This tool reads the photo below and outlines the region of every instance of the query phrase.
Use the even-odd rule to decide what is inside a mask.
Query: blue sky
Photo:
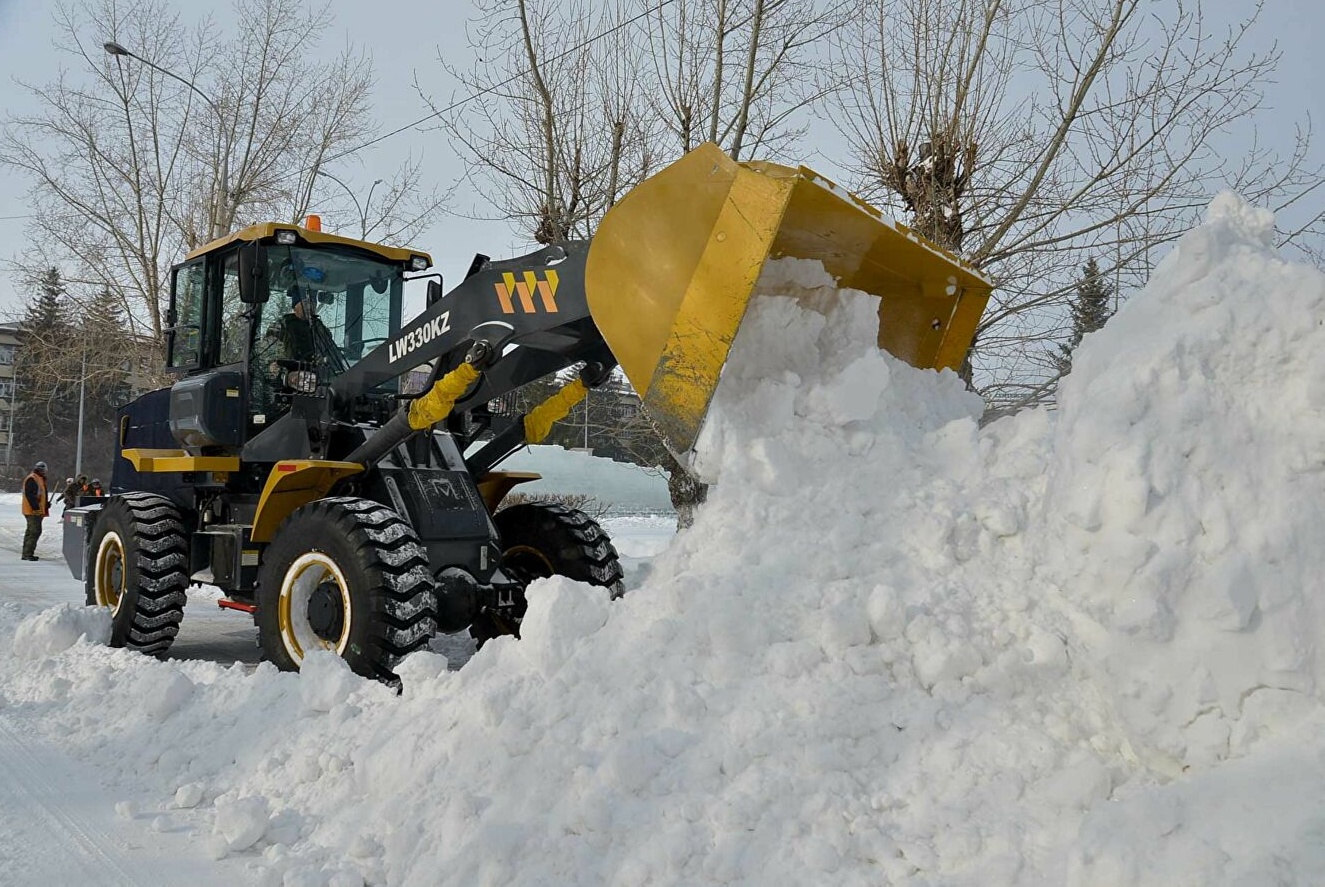
[[[384,130],[404,125],[428,113],[412,85],[416,73],[437,95],[448,96],[451,86],[436,60],[440,51],[456,62],[468,57],[463,25],[470,4],[465,0],[440,4],[434,0],[331,0],[333,24],[327,45],[344,40],[369,48],[377,71],[376,110]],[[1325,34],[1325,4],[1317,0],[1268,0],[1256,41],[1261,49],[1276,41],[1283,55],[1277,84],[1269,91],[1270,110],[1260,123],[1261,138],[1291,137],[1293,124],[1310,114],[1317,130],[1315,157],[1325,162],[1325,63],[1315,35]],[[42,84],[54,78],[64,62],[52,44],[51,3],[44,0],[0,0],[0,114],[32,110],[29,97],[13,84],[15,78]],[[504,225],[442,215],[415,246],[430,251],[447,280],[459,281],[475,251],[503,257],[526,251],[527,244]],[[374,180],[395,167],[406,154],[421,155],[437,186],[448,187],[463,174],[463,168],[442,133],[407,131],[367,151],[344,179],[362,196]],[[0,259],[10,258],[24,248],[24,182],[8,170],[0,169]],[[11,315],[22,302],[17,281],[0,268],[0,320]],[[208,0],[178,0],[173,4],[188,18],[226,11],[226,5]],[[1235,17],[1252,4],[1247,0],[1205,0],[1211,18]],[[842,178],[830,158],[806,156],[806,162],[831,178]],[[472,192],[461,190],[456,199],[461,210],[472,202]]]

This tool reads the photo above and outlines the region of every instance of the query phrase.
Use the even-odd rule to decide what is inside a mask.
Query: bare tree
[[[421,89],[451,139],[461,146],[490,214],[510,221],[540,244],[589,236],[618,194],[640,181],[652,163],[651,139],[638,112],[640,85],[634,71],[638,36],[623,26],[627,3],[613,2],[598,10],[591,3],[542,0],[480,0],[469,38],[481,62],[471,70],[441,61],[444,68],[459,82],[469,98],[448,108]]]
[[[341,191],[323,195],[311,209],[316,209],[332,230],[354,233],[360,240],[403,245],[416,242],[435,214],[449,199],[449,194],[444,194],[434,185],[428,184],[422,161],[410,155],[389,179],[381,178],[371,181],[361,200],[352,185],[326,169],[318,169],[319,177],[335,184]]]
[[[648,19],[654,82],[652,110],[674,137],[678,156],[705,141],[717,142],[736,160],[755,153],[776,154],[801,137],[804,127],[797,117],[821,99],[834,86],[830,72],[823,64],[822,43],[848,21],[849,4],[814,0],[678,0],[655,7]]]
[[[57,268],[48,268],[36,279],[24,280],[32,295],[20,318],[21,345],[15,354],[12,426],[17,457],[25,465],[41,458],[51,463],[54,472],[74,474],[77,467],[94,476],[109,473],[116,435],[115,410],[126,401],[133,389],[149,382],[138,372],[143,353],[142,344],[126,332],[115,296],[106,290],[92,298],[86,309],[70,310],[67,288]]]
[[[237,23],[229,37],[211,16],[190,27],[159,0],[93,0],[55,9],[61,47],[76,66],[51,84],[27,86],[44,108],[34,115],[6,120],[0,147],[0,161],[27,174],[31,182],[32,240],[42,245],[29,259],[35,270],[55,264],[71,269],[67,280],[89,293],[114,292],[135,332],[162,341],[168,267],[191,249],[242,225],[270,218],[296,220],[339,190],[325,172],[373,132],[369,100],[373,74],[367,58],[350,48],[322,63],[319,42],[328,22],[325,9],[310,9],[296,0],[239,0],[225,20]],[[379,204],[381,226],[388,234],[412,234],[422,227],[422,216],[404,200]],[[405,169],[386,193],[411,192],[418,172]],[[102,46],[107,40],[128,51],[111,55]]]
[[[785,146],[800,134],[792,121],[827,89],[816,81],[816,47],[845,21],[846,5],[805,0],[616,0],[595,12],[591,3],[543,0],[481,0],[470,38],[480,63],[472,70],[442,63],[463,88],[465,97],[451,105],[428,99],[454,141],[464,147],[479,188],[499,217],[511,220],[540,243],[591,236],[603,214],[619,196],[657,168],[708,139],[720,143],[734,157]],[[677,509],[684,521],[704,495],[704,487],[663,447],[652,427],[638,420],[617,434],[639,458],[664,465]]]
[[[1284,204],[1319,183],[1319,170],[1307,168],[1307,133],[1288,138],[1284,154],[1258,146],[1239,164],[1224,159],[1228,131],[1250,128],[1279,56],[1246,49],[1261,3],[1230,28],[1213,29],[1198,0],[1091,0],[865,0],[863,12],[834,41],[836,65],[856,75],[831,104],[830,117],[854,146],[853,183],[866,198],[907,215],[921,232],[960,253],[993,278],[998,288],[976,335],[974,375],[991,406],[1004,409],[1053,396],[1055,342],[1068,334],[1066,306],[1074,291],[1073,270],[1093,255],[1116,293],[1145,281],[1157,248],[1187,229],[1211,194],[1231,186],[1253,201]],[[1322,219],[1317,212],[1300,229],[1305,232]]]
[[[476,183],[491,207],[540,244],[591,236],[602,216],[620,195],[643,179],[660,161],[655,145],[661,142],[658,120],[649,112],[638,63],[646,51],[642,29],[630,26],[641,17],[630,2],[611,3],[595,14],[589,4],[520,0],[513,3],[484,0],[470,38],[482,61],[473,72],[442,63],[472,98],[448,111],[429,99],[453,141],[464,146]],[[645,431],[655,445],[650,450],[666,454],[651,426]]]

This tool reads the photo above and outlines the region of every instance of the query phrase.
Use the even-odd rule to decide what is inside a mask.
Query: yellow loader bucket
[[[765,262],[770,258],[818,259],[841,286],[880,296],[879,347],[920,368],[957,368],[967,353],[992,285],[962,261],[809,170],[761,162],[737,163],[711,142],[701,146],[634,188],[606,214],[591,242],[586,267],[586,296],[592,317],[672,451],[682,455],[693,447],[732,343]]]

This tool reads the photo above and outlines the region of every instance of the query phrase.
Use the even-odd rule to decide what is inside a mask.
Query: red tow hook
[[[258,607],[254,604],[237,601],[226,598],[222,598],[217,601],[219,608],[239,610],[250,614],[254,614]]]

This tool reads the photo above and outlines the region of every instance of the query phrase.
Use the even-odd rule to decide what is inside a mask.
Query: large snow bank
[[[691,528],[655,559],[646,582],[615,603],[562,579],[535,584],[522,643],[498,638],[455,673],[434,653],[417,654],[403,665],[404,696],[353,678],[329,656],[300,676],[147,660],[82,641],[37,659],[0,659],[4,710],[101,764],[109,777],[166,807],[210,836],[216,855],[246,853],[273,884],[707,884],[1124,885],[1309,883],[1321,870],[1322,710],[1317,682],[1321,419],[1325,283],[1317,272],[1285,263],[1268,247],[1269,218],[1226,195],[1213,203],[1207,223],[1183,239],[1147,289],[1080,347],[1057,413],[1031,412],[977,429],[978,403],[951,373],[919,372],[876,352],[873,299],[837,289],[815,266],[781,262],[768,268],[717,393],[700,463],[720,480]],[[13,613],[0,609],[2,634],[13,635]]]
[[[1185,237],[1158,270],[1148,291],[1117,314],[1098,343],[1084,348],[1063,388],[1061,418],[1049,441],[1048,483],[1037,528],[1042,576],[1055,585],[1066,613],[1084,622],[1074,634],[1074,651],[1123,718],[1133,750],[1173,773],[1227,757],[1316,705],[1321,665],[1317,655],[1325,624],[1317,591],[1325,563],[1318,542],[1325,511],[1325,287],[1318,272],[1284,263],[1272,250],[1273,216],[1224,194],[1210,206],[1208,223]]]

